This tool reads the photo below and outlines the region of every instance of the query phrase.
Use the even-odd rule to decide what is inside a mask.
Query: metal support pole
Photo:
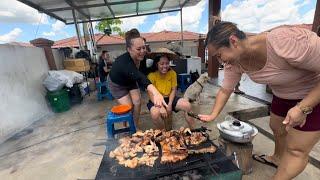
[[[317,0],[315,12],[314,17],[312,31],[316,32],[317,34],[318,26],[320,26],[320,0]]]
[[[81,38],[79,29],[77,20],[75,15],[75,11],[73,9],[72,12],[73,18],[75,25],[76,30],[78,41],[79,49],[82,50],[83,48],[81,41]]]
[[[91,39],[90,37],[93,47],[93,53],[92,51],[93,57],[93,61],[96,62],[97,62],[97,58],[96,56],[97,50],[97,46],[95,38],[95,36],[93,28],[92,22],[90,22],[89,32]]]
[[[180,16],[181,30],[181,45],[182,49],[181,50],[182,52],[183,46],[183,40],[184,42],[183,33],[183,25],[182,12],[182,8],[180,11]]]
[[[95,49],[96,52],[97,50],[97,42],[96,44],[95,36],[93,28],[92,22],[90,22],[90,31],[91,37],[93,44],[93,45]]]
[[[209,24],[209,31],[213,25],[213,17],[215,16],[219,17],[220,16],[221,8],[221,0],[209,0],[208,4],[209,16],[208,22]],[[211,56],[216,52],[211,51],[213,50],[208,50],[208,71],[209,77],[213,78],[217,78],[218,76],[219,69],[219,65],[218,61],[215,56]]]

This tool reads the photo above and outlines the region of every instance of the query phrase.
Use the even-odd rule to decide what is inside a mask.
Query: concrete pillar
[[[44,38],[36,38],[38,39],[31,40],[30,43],[35,46],[38,47],[43,48],[45,52],[45,54],[47,61],[50,70],[57,70],[57,69],[51,47],[54,43],[55,42]]]
[[[204,36],[200,35],[199,34],[198,47],[198,56],[201,58],[201,62],[204,63],[205,63],[205,47],[204,43],[205,39]]]
[[[221,0],[209,0],[209,17],[208,21],[209,25],[209,31],[214,24],[214,18],[212,17],[220,17],[221,4]],[[215,57],[211,55],[215,53],[214,52],[208,51],[208,73],[209,77],[214,78],[218,77],[219,64],[216,58],[217,57]]]

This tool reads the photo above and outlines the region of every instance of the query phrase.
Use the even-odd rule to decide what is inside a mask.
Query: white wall
[[[186,56],[198,56],[198,41],[184,41],[184,46],[182,50],[182,54]],[[152,42],[148,43],[150,46],[151,50],[154,50],[161,47],[165,47],[170,49],[170,48],[175,45],[169,45],[165,42]],[[180,41],[175,41],[176,46],[180,47],[179,46]]]
[[[110,51],[109,52],[110,58],[113,60],[117,58],[119,56],[126,52],[125,44],[118,44],[116,45],[110,45],[102,46],[102,47],[98,49],[99,57],[100,55],[100,53],[104,50]]]
[[[0,116],[1,114],[0,123],[0,143],[29,125],[47,115],[51,112],[48,107],[45,98],[46,91],[42,84],[43,79],[45,78],[48,71],[48,66],[43,49],[34,47],[25,47],[9,45],[0,45]]]

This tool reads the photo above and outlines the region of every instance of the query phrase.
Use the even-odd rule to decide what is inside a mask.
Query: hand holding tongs
[[[197,115],[199,114],[196,114],[191,111],[186,113],[189,114],[187,115],[196,119],[201,120],[199,116]]]

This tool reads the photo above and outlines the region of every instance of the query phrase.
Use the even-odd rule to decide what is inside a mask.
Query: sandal
[[[270,161],[269,161],[265,158],[268,156],[264,154],[260,155],[254,154],[252,156],[253,159],[263,164],[265,164],[273,167],[276,168],[278,167],[276,164]]]
[[[236,94],[245,94],[243,91],[239,90],[233,92]]]

